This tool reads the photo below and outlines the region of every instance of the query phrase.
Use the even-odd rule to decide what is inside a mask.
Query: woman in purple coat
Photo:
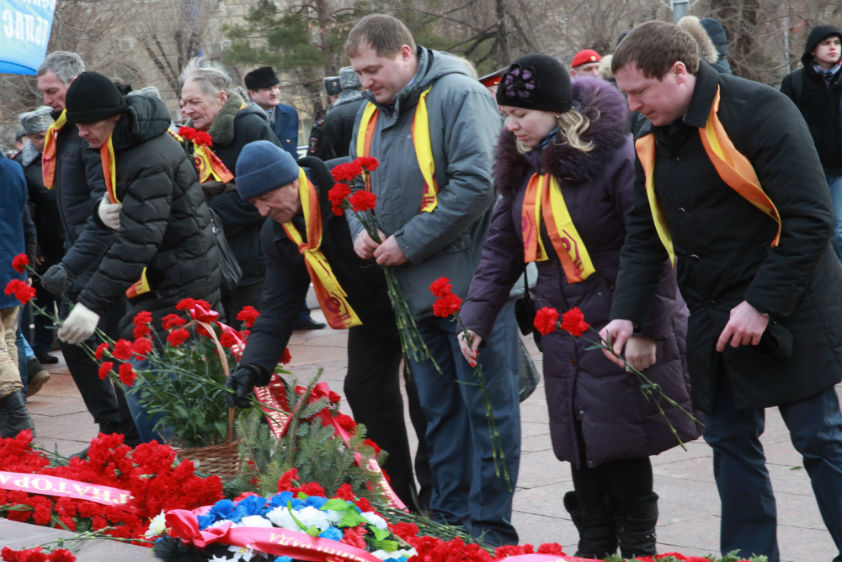
[[[565,68],[554,58],[536,53],[518,58],[503,75],[496,98],[506,121],[496,148],[495,181],[501,197],[461,314],[471,339],[459,338],[465,359],[472,361],[526,262],[537,263],[536,307],[555,307],[560,313],[577,306],[597,330],[608,322],[620,251],[625,237],[624,218],[631,205],[635,154],[626,128],[627,113],[623,97],[609,82],[584,77],[571,82]],[[598,350],[588,350],[592,339],[557,331],[543,337],[543,368],[553,450],[561,461],[570,461],[574,488],[563,501],[579,531],[578,557],[603,558],[620,550],[623,558],[654,554],[657,501],[649,457],[679,444],[654,404],[647,401],[636,378],[609,362]],[[628,363],[641,370],[687,411],[692,411],[684,358],[687,310],[679,295],[672,270],[667,264],[650,317],[638,329],[633,345],[626,347]],[[681,412],[664,404],[669,419],[683,441],[695,439],[699,433],[695,423]]]

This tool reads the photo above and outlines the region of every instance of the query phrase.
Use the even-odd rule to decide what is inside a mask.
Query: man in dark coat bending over
[[[399,383],[399,366],[402,358],[401,345],[388,297],[383,270],[371,261],[358,258],[354,252],[346,219],[332,212],[328,196],[333,180],[323,163],[315,158],[304,158],[299,162],[310,171],[310,179],[288,153],[269,142],[260,140],[246,145],[238,158],[236,167],[237,189],[241,198],[254,204],[262,216],[271,217],[260,230],[267,271],[259,316],[250,332],[247,345],[237,369],[229,378],[227,384],[235,393],[226,395],[234,405],[247,406],[253,387],[267,385],[296,324],[311,281],[307,260],[321,260],[308,265],[328,271],[347,296],[347,300],[314,275],[312,280],[328,323],[335,329],[348,328],[348,369],[344,382],[344,391],[356,421],[366,426],[368,436],[389,454],[383,467],[391,479],[391,485],[403,502],[414,509],[423,507],[426,466],[418,465],[422,488],[421,501],[417,501]],[[406,382],[411,411],[420,411],[414,386]],[[327,299],[319,295],[319,284],[328,288]],[[423,439],[424,429],[415,427],[419,439]]]
[[[700,60],[693,37],[673,24],[652,21],[638,27],[626,36],[613,56],[612,67],[619,88],[628,96],[629,107],[648,118],[635,143],[638,158],[634,205],[627,221],[627,235],[621,258],[610,322],[601,332],[618,354],[645,314],[665,260],[676,262],[679,288],[690,310],[687,356],[695,406],[706,412],[704,438],[713,449],[714,473],[721,501],[721,552],[740,550],[740,556],[765,555],[772,562],[780,560],[776,534],[776,508],[761,442],[765,407],[777,406],[809,474],[820,512],[838,550],[842,553],[842,417],[834,385],[842,379],[842,270],[830,244],[833,220],[824,173],[809,132],[796,107],[785,96],[765,85],[718,73]]]

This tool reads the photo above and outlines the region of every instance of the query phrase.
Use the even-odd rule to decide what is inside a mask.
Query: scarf
[[[42,154],[42,176],[44,185],[48,189],[54,189],[56,167],[57,149],[57,138],[59,133],[66,123],[66,110],[63,110],[58,118],[51,124],[46,133],[44,147]]]
[[[742,197],[772,219],[777,222],[777,232],[771,243],[771,247],[777,247],[780,240],[782,224],[780,215],[774,204],[762,188],[752,165],[748,158],[739,152],[731,141],[717,115],[720,101],[720,89],[718,86],[705,127],[698,129],[706,153],[721,179]],[[662,210],[657,201],[654,185],[655,140],[653,132],[635,140],[635,147],[645,175],[645,188],[656,231],[669,256],[671,264],[675,265],[675,254],[670,232]]]
[[[842,68],[842,59],[840,59],[834,66],[829,69],[825,69],[815,62],[813,63],[812,67],[816,74],[820,77],[826,82],[830,82],[835,74]]]
[[[209,146],[193,141],[193,161],[198,174],[200,183],[204,183],[210,180],[214,180],[223,183],[228,183],[234,181],[234,176],[218,156],[213,151]],[[185,139],[175,132],[168,129],[169,134],[180,143],[184,143]]]
[[[289,221],[282,224],[288,238],[293,242],[304,257],[306,266],[319,304],[330,326],[335,329],[342,329],[362,325],[361,321],[346,299],[347,295],[342,288],[331,267],[320,248],[322,240],[322,217],[317,192],[303,170],[299,168],[299,193],[301,208],[304,216],[307,241],[305,242],[293,223]]]
[[[426,98],[433,86],[422,92],[417,103],[411,128],[411,134],[419,168],[425,181],[420,208],[421,212],[433,212],[437,205],[438,186],[434,177],[435,167],[431,144],[428,109],[426,103]],[[374,103],[369,102],[363,112],[358,130],[356,149],[357,156],[370,156],[370,149],[376,126],[379,110]]]
[[[568,283],[578,283],[590,276],[595,270],[583,241],[577,230],[564,200],[558,180],[551,174],[540,174],[534,173],[528,183],[522,209],[522,233],[525,263],[548,260],[548,255],[539,232],[542,218],[553,247],[560,260]]]

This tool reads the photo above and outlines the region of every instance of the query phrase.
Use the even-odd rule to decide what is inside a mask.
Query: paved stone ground
[[[677,447],[654,458],[655,488],[661,498],[658,536],[660,552],[678,551],[692,556],[718,552],[719,504],[713,480],[710,449],[700,440],[687,445],[687,451]],[[514,522],[523,543],[559,542],[571,555],[575,550],[576,531],[562,505],[562,495],[572,488],[568,466],[554,458],[551,448],[547,420],[547,406],[542,384],[534,394],[522,403],[522,427],[523,445],[520,474],[514,501]],[[782,561],[797,562],[831,560],[835,554],[833,545],[821,522],[806,473],[801,466],[799,457],[790,444],[786,430],[776,410],[770,409],[767,416],[767,429],[763,438],[778,503]],[[63,364],[53,370],[53,377],[40,393],[30,399],[29,407],[37,428],[37,444],[65,455],[81,450],[95,435],[96,428]],[[321,366],[324,370],[322,377],[337,392],[341,392],[346,359],[344,332],[325,330],[295,333],[290,343],[293,373],[302,381],[309,380]],[[0,526],[0,545],[13,541],[21,547],[33,543],[26,540],[38,536]],[[532,346],[532,353],[540,369],[540,357]],[[137,559],[121,555],[118,559]]]

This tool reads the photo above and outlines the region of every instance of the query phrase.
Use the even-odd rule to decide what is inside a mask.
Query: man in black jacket
[[[47,269],[42,280],[43,287],[57,296],[65,295],[67,299],[62,303],[61,316],[66,316],[70,309],[66,301],[76,302],[77,298],[114,238],[114,232],[97,219],[97,208],[106,192],[99,155],[87,150],[87,144],[79,137],[76,127],[64,124],[64,114],[66,93],[71,83],[86,67],[77,53],[57,51],[47,56],[37,72],[37,84],[44,97],[44,103],[53,109],[53,118],[63,123],[63,127],[55,125],[48,130],[45,144],[47,171],[44,175],[44,184],[49,189],[54,189],[64,239],[65,253],[60,262]],[[98,374],[98,366],[81,347],[62,343],[61,348],[64,359],[89,411],[103,433],[122,433],[127,444],[138,444],[138,437],[121,389],[115,389],[109,379],[101,380]],[[116,337],[118,322],[124,305],[119,301],[103,316],[99,327],[111,337]],[[88,344],[93,348],[99,342],[93,341]]]
[[[823,520],[838,549],[834,562],[842,561],[842,416],[834,386],[842,377],[842,269],[830,245],[833,218],[822,168],[808,131],[796,108],[780,93],[764,85],[717,72],[699,59],[693,36],[670,23],[648,22],[633,30],[621,43],[611,60],[618,87],[627,94],[629,106],[649,119],[635,142],[638,158],[634,204],[626,222],[627,233],[609,323],[601,332],[619,355],[637,323],[646,318],[648,304],[666,259],[676,262],[679,288],[690,310],[687,356],[694,406],[705,412],[704,438],[713,449],[714,473],[721,501],[721,551],[740,550],[740,556],[765,555],[772,562],[780,560],[776,534],[776,508],[761,442],[765,407],[777,406],[808,472]],[[616,355],[606,351],[606,357],[622,365]]]
[[[116,235],[96,270],[79,295],[78,301],[58,332],[59,339],[71,344],[81,343],[92,335],[101,316],[126,295],[129,299],[129,309],[120,322],[121,337],[132,338],[133,320],[138,311],[151,312],[153,326],[158,327],[163,316],[176,312],[176,303],[187,297],[207,300],[213,307],[219,304],[219,258],[209,221],[209,215],[193,164],[176,140],[167,132],[170,124],[169,112],[163,102],[156,97],[140,95],[124,97],[108,78],[95,72],[84,72],[78,76],[67,91],[67,123],[78,128],[80,136],[100,155],[105,177],[115,177],[115,183],[107,186],[108,199],[120,206]],[[144,442],[154,437],[149,425],[140,423],[135,419]]]
[[[825,171],[834,211],[834,234],[832,239],[837,256],[842,260],[842,60],[840,56],[842,49],[842,30],[831,25],[821,25],[813,28],[809,34],[801,60],[803,67],[792,72],[783,79],[781,91],[795,102],[808,125]]]
[[[260,314],[250,332],[247,345],[237,370],[229,377],[228,386],[234,391],[233,404],[246,406],[253,387],[267,385],[291,334],[311,281],[302,251],[289,237],[285,228],[295,229],[306,244],[312,227],[321,221],[321,243],[317,248],[347,296],[346,302],[332,298],[320,303],[331,326],[335,328],[350,327],[348,335],[348,369],[344,382],[344,391],[356,421],[365,425],[371,438],[390,455],[382,468],[389,474],[393,488],[404,503],[417,508],[411,461],[399,384],[399,368],[402,352],[382,270],[370,260],[362,260],[354,253],[346,220],[332,212],[327,193],[334,181],[320,159],[302,158],[301,164],[310,167],[310,179],[302,175],[299,167],[289,154],[267,141],[255,141],[244,148],[237,162],[237,189],[241,198],[254,204],[262,216],[271,217],[260,230],[267,271]],[[411,410],[419,407],[413,385],[406,383]],[[307,189],[310,206],[303,206],[299,189]],[[355,312],[362,324],[349,321],[349,308]],[[416,433],[421,440],[424,430],[416,425]],[[313,284],[321,282],[314,277]]]

